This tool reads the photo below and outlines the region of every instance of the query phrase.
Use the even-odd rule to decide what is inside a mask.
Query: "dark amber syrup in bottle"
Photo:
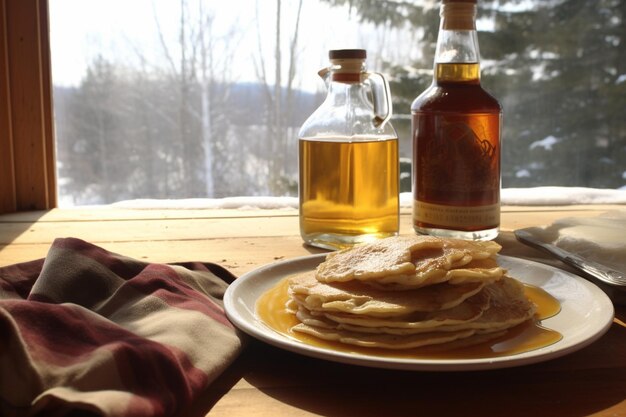
[[[412,106],[414,133],[413,157],[414,227],[419,232],[473,239],[492,239],[498,234],[500,205],[500,135],[501,109],[499,103],[481,87],[479,77],[479,63],[436,63],[434,83],[415,100]]]

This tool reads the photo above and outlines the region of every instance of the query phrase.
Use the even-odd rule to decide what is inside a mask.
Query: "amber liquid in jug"
[[[352,243],[351,239],[393,236],[397,233],[398,225],[398,143],[396,137],[380,140],[369,140],[362,138],[348,142],[342,141],[301,138],[299,142],[300,164],[301,233],[313,239],[323,239],[329,235],[334,235],[339,247],[343,238],[347,244]]]
[[[497,236],[500,219],[500,147],[501,107],[497,100],[481,87],[477,44],[474,27],[475,3],[450,0],[444,2],[442,9],[442,26],[439,40],[446,40],[438,46],[438,55],[435,61],[433,84],[412,103],[413,127],[413,159],[414,227],[417,232],[443,236],[470,239],[492,239]],[[452,43],[457,43],[452,53],[445,48]],[[453,53],[457,54],[448,62]]]

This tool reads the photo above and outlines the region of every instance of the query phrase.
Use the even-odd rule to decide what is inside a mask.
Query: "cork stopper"
[[[356,83],[360,82],[362,74],[365,73],[365,62],[367,55],[366,50],[362,49],[344,49],[340,50],[329,50],[329,56],[331,63],[332,80],[341,82]]]
[[[339,50],[329,50],[329,60],[352,59],[359,59],[366,60],[367,56],[366,50],[362,49],[343,49]]]
[[[477,1],[475,0],[442,0],[440,15],[442,19],[441,29],[446,30],[475,30],[476,28],[475,24]]]

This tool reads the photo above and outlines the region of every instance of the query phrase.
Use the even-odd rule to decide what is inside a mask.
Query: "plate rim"
[[[548,346],[519,354],[488,358],[464,359],[426,359],[398,358],[343,352],[312,345],[288,337],[272,329],[260,320],[256,313],[256,302],[262,293],[281,279],[289,275],[308,270],[323,261],[328,253],[321,253],[285,259],[263,265],[244,274],[231,283],[224,294],[224,309],[229,320],[240,330],[252,337],[284,350],[311,357],[340,363],[379,368],[418,371],[469,371],[507,368],[548,361],[577,351],[593,343],[605,334],[611,326],[614,316],[614,307],[608,296],[593,283],[579,276],[556,267],[527,259],[503,255],[497,256],[504,261],[529,265],[573,278],[595,296],[594,302],[603,308],[595,313],[604,316],[591,334],[578,342],[568,344],[565,335],[560,341]],[[265,288],[257,295],[252,306],[246,306],[252,313],[253,320],[248,320],[238,310],[236,304],[237,292],[253,279],[264,279]],[[281,269],[296,268],[288,273],[280,274]]]

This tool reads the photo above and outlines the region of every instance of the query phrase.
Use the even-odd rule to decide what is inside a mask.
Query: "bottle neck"
[[[447,2],[441,6],[441,20],[435,56],[434,79],[436,83],[454,82],[467,83],[480,83],[480,59],[478,41],[475,23],[476,17],[476,4],[464,2]]]
[[[363,79],[363,73],[354,73],[338,72],[340,73],[331,72],[330,77],[330,81],[333,83],[357,84],[361,83]]]
[[[328,97],[335,105],[339,105],[350,102],[355,104],[365,100],[364,84],[363,83],[366,73],[365,61],[362,59],[337,59],[331,61],[331,68],[330,66]]]
[[[328,88],[327,102],[334,106],[340,106],[347,105],[352,108],[354,106],[359,107],[368,106],[367,93],[363,83],[361,81],[361,75],[356,73],[354,77],[357,81],[349,81],[345,80],[347,74],[342,74],[339,80],[334,80],[331,73],[331,79]]]
[[[361,83],[366,70],[365,65],[365,61],[362,59],[331,59],[330,76],[330,82],[347,83]]]

